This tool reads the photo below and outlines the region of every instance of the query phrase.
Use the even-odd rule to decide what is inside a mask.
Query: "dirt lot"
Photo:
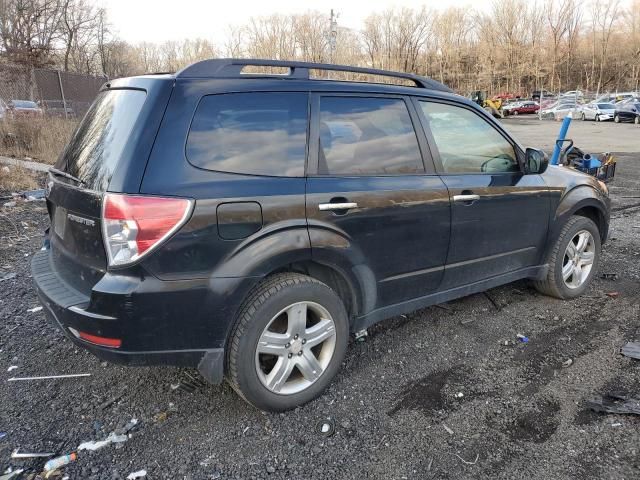
[[[507,479],[640,478],[640,417],[591,413],[583,402],[594,394],[621,391],[640,397],[640,362],[619,355],[620,345],[640,337],[640,152],[640,127],[576,122],[571,134],[588,142],[590,151],[617,150],[617,144],[632,145],[620,150],[618,175],[611,189],[614,205],[610,239],[604,249],[601,272],[618,274],[616,280],[597,279],[586,296],[569,303],[541,296],[524,282],[493,289],[488,296],[480,294],[392,319],[372,329],[366,343],[352,343],[340,374],[322,398],[287,414],[263,414],[244,403],[226,386],[201,386],[190,393],[170,386],[186,378],[187,371],[173,368],[126,368],[104,364],[72,344],[45,322],[43,312],[28,312],[38,305],[29,274],[29,259],[41,244],[40,232],[47,224],[43,203],[24,203],[0,210],[0,279],[12,272],[17,276],[0,282],[0,433],[0,468],[19,467],[41,470],[43,460],[18,461],[9,459],[13,449],[67,453],[86,440],[99,439],[136,417],[140,422],[127,442],[82,455],[63,471],[72,479],[118,479],[144,467],[150,479],[277,478],[310,479],[348,478],[361,479],[492,478]],[[534,120],[511,119],[504,122],[525,144],[549,147],[559,125],[551,122],[540,125]],[[8,377],[91,372],[91,377],[55,381],[7,382]],[[323,438],[315,425],[328,416],[336,421],[335,435]],[[517,342],[517,333],[530,337],[527,344]],[[619,292],[618,298],[607,297],[606,292]]]

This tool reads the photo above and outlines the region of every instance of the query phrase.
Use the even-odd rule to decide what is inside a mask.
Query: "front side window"
[[[421,108],[424,114],[427,124],[433,135],[445,173],[494,173],[519,172],[520,169],[514,148],[499,132],[484,119],[469,109],[442,103],[420,101]]]
[[[343,96],[339,97],[322,97],[320,103],[320,137],[318,170],[319,174],[330,174],[377,175],[422,173],[424,169],[415,131],[405,102],[400,99],[353,97]]]
[[[306,93],[291,93],[258,92],[254,93],[234,93],[204,96],[198,105],[187,140],[186,153],[189,162],[198,167],[210,170],[257,175],[280,176],[304,176],[306,148],[308,97]]]

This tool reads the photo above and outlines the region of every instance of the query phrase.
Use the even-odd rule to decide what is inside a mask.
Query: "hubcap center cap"
[[[296,354],[298,354],[301,350],[302,352],[302,340],[298,338],[298,339],[292,341],[291,344],[290,349],[291,353]]]

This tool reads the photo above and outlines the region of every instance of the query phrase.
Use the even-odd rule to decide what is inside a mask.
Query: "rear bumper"
[[[93,291],[90,298],[73,288],[58,275],[51,259],[50,249],[43,249],[34,255],[31,264],[32,275],[37,293],[48,319],[64,332],[67,337],[99,358],[114,363],[129,365],[168,365],[198,368],[208,381],[219,384],[223,377],[224,353],[224,339],[204,338],[190,347],[186,344],[193,341],[193,335],[186,334],[181,330],[193,323],[174,315],[177,310],[189,315],[189,303],[194,294],[187,288],[190,295],[178,295],[186,287],[178,282],[162,282],[154,278],[137,284],[126,276],[119,284],[116,277],[110,277],[100,291]],[[104,347],[79,338],[78,331],[91,335],[122,340],[121,348]],[[166,302],[157,302],[158,294],[175,301],[181,297],[183,302],[175,302],[174,311],[166,309]],[[96,306],[108,303],[113,311],[96,313]],[[140,309],[144,309],[145,315],[139,315]],[[170,348],[174,345],[187,348]],[[206,291],[199,292],[206,298]],[[106,286],[110,287],[110,292],[106,292]],[[209,343],[213,348],[203,346]],[[153,324],[148,319],[156,320]]]

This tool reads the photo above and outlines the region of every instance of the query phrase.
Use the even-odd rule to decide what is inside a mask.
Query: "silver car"
[[[588,120],[603,121],[612,120],[614,116],[615,106],[611,103],[594,102],[584,105],[581,110],[581,118],[583,121]]]

